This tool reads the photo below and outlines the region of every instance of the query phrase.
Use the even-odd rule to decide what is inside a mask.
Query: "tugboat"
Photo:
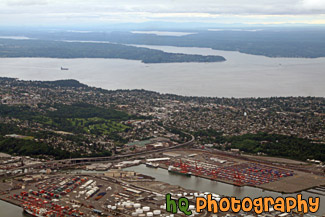
[[[192,173],[191,172],[183,171],[178,168],[171,166],[168,167],[168,172],[176,174],[183,175],[189,177],[191,177]]]
[[[159,164],[156,164],[154,163],[149,162],[147,163],[146,164],[147,167],[158,168],[159,166]]]
[[[61,67],[61,70],[69,70],[69,68],[67,68]]]

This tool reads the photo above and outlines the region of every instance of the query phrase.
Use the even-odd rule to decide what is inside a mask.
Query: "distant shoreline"
[[[99,87],[100,86],[89,85],[84,82],[79,81],[79,79],[60,79],[48,80],[28,79],[24,79],[15,77],[1,76],[0,74],[0,80],[3,79],[11,79],[23,81],[39,82],[44,83],[52,83],[66,81],[72,81],[81,85],[84,87],[94,88],[99,89],[101,89],[105,91],[139,91],[154,92],[160,94],[173,95],[181,97],[185,97],[192,98],[190,97],[197,98],[205,98],[216,99],[220,98],[231,99],[231,98],[240,100],[241,99],[260,99],[281,98],[325,98],[325,96],[311,96],[313,95],[307,96],[280,96],[260,97],[256,97],[252,96],[248,97],[232,97],[212,96],[198,96],[186,95],[171,93],[166,93],[158,91],[138,88],[134,89],[121,88],[115,89],[110,89]]]
[[[119,59],[134,60],[139,60],[144,63],[199,63],[222,62],[227,60],[224,57],[215,55],[202,55],[178,53],[170,53],[158,50],[114,43],[105,43],[60,41],[31,39],[23,39],[19,40],[15,39],[6,39],[0,38],[1,48],[0,57],[5,58],[53,58],[66,59],[89,58]]]

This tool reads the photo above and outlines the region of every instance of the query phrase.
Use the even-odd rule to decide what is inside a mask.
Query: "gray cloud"
[[[279,21],[278,16],[287,16],[288,21],[317,19],[315,20],[320,20],[324,19],[325,11],[325,0],[260,0],[256,1],[248,0],[135,0],[94,0],[90,1],[82,0],[5,0],[0,2],[0,24],[4,23],[3,19],[9,22],[15,23],[23,21],[38,22],[56,22],[68,20],[70,22],[80,22],[86,20],[94,22],[108,22],[112,21],[117,22],[124,22],[133,21],[138,22],[152,20],[166,20],[170,21],[175,20],[202,21],[220,21],[224,20],[238,22],[242,21],[253,22],[259,19],[264,22]]]
[[[49,2],[46,0],[7,0],[5,1],[8,6],[28,6],[43,5],[47,5]]]

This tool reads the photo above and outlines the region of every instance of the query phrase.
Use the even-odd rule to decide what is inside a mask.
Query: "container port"
[[[71,167],[67,170],[53,171],[43,168],[48,173],[42,174],[37,170],[6,179],[0,186],[0,199],[4,200],[22,207],[26,213],[36,216],[54,217],[59,216],[89,216],[162,216],[169,217],[184,216],[180,213],[174,214],[166,212],[165,195],[169,192],[174,199],[186,196],[191,202],[190,208],[194,209],[193,205],[196,197],[204,197],[210,192],[200,192],[168,184],[164,182],[157,181],[152,177],[135,172],[129,167],[143,164],[144,168],[155,170],[159,167],[168,171],[170,175],[182,176],[186,179],[190,179],[196,176],[214,181],[219,181],[238,186],[251,186],[280,192],[284,189],[293,192],[309,189],[308,192],[323,192],[325,184],[323,179],[319,176],[302,172],[286,165],[272,164],[265,164],[261,162],[245,160],[234,157],[222,155],[206,151],[190,150],[181,150],[164,153],[150,154],[140,158],[99,163],[92,165],[96,168],[105,168],[105,170],[93,171],[88,170],[90,163]],[[209,213],[197,213],[193,212],[193,216],[213,216]],[[253,216],[254,213],[242,213],[235,216]],[[222,192],[213,195],[216,200],[222,197]],[[286,182],[294,184],[294,188],[287,188]],[[232,213],[222,213],[217,216],[225,216]],[[272,213],[272,217],[281,213]]]
[[[161,168],[169,171],[173,173],[178,173],[182,175],[202,177],[211,180],[222,182],[239,186],[249,186],[261,188],[267,190],[283,193],[294,193],[316,187],[325,184],[325,179],[321,176],[304,172],[296,165],[292,165],[289,163],[281,163],[276,162],[272,163],[261,160],[257,161],[252,158],[248,159],[243,159],[241,156],[220,154],[217,152],[198,150],[179,150],[177,151],[169,152],[159,155],[151,156],[148,162],[153,162]],[[162,158],[162,156],[168,156],[168,161],[167,158]]]
[[[166,207],[164,194],[171,193],[174,198],[190,195],[190,198],[194,199],[194,195],[200,194],[193,192],[174,186],[167,186],[165,192],[155,191],[136,184],[138,182],[148,182],[152,181],[156,184],[152,178],[134,173],[133,175],[123,176],[115,175],[119,178],[114,178],[104,175],[84,175],[79,176],[69,175],[51,175],[45,180],[38,182],[29,183],[23,187],[25,189],[18,189],[11,191],[9,195],[2,195],[1,199],[5,200],[14,204],[22,206],[25,212],[33,216],[44,216],[48,217],[65,216],[72,216],[76,217],[87,216],[181,216],[180,213],[174,215],[166,212],[165,207]],[[201,216],[205,213],[196,213],[192,216]],[[116,170],[115,173],[124,173]],[[193,204],[190,208],[194,210]],[[159,185],[166,185],[161,183]]]

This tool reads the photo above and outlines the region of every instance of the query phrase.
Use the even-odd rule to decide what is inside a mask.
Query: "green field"
[[[87,133],[98,135],[108,135],[112,133],[121,132],[123,132],[130,127],[127,126],[122,124],[115,121],[109,120],[103,119],[105,118],[99,118],[95,117],[93,118],[70,118],[68,119],[71,123],[72,126],[76,128],[83,129],[84,132]]]

